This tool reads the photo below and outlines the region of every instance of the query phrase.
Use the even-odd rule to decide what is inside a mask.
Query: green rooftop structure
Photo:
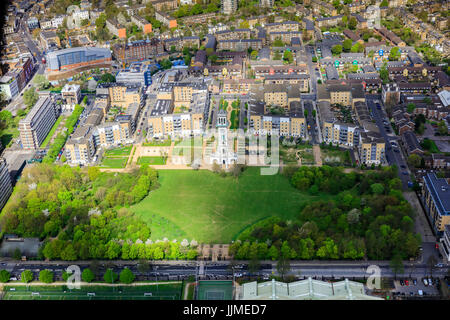
[[[273,280],[261,283],[253,282],[243,284],[241,289],[240,300],[382,300],[382,298],[366,295],[363,283],[351,281],[347,279],[334,283],[316,280],[310,278],[303,280],[290,283],[285,283]]]

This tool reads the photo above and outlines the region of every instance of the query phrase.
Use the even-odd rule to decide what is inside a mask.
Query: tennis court
[[[232,281],[228,280],[220,281],[212,281],[204,280],[199,282],[197,294],[197,300],[232,300],[233,288]]]
[[[60,286],[28,286],[30,287],[23,286],[5,287],[3,300],[180,300],[182,287],[182,283],[175,283],[173,284],[147,285],[129,287],[127,286],[108,287],[104,286],[88,286],[77,289],[68,289],[66,285]]]

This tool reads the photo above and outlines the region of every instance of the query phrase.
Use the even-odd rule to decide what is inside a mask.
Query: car
[[[417,280],[415,279],[414,278],[413,283],[416,287],[417,283]]]
[[[405,171],[403,171],[402,173],[403,175],[407,175],[409,174]]]
[[[399,166],[404,169],[407,167],[404,165]]]
[[[399,150],[398,149],[394,149],[394,152],[399,153]]]
[[[428,282],[431,287],[433,284],[434,284],[432,278],[428,278]]]
[[[404,286],[404,284],[403,280],[400,280],[399,282],[401,286]]]
[[[428,280],[425,278],[423,278],[423,282],[425,286],[428,286]]]
[[[409,281],[407,280],[405,280],[405,285],[408,286],[409,286]]]

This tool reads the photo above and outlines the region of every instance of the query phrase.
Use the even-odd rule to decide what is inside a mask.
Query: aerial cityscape
[[[9,0],[3,4],[0,62],[0,300],[191,300],[182,315],[246,315],[247,309],[200,307],[202,301],[323,300],[450,300],[450,1],[413,0]],[[264,314],[260,303],[251,305],[253,314]]]

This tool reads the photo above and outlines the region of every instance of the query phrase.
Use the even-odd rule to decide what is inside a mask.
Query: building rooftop
[[[437,178],[436,173],[427,173],[424,177],[424,181],[427,186],[433,199],[437,209],[440,215],[450,215],[450,186],[448,182],[445,178]]]

